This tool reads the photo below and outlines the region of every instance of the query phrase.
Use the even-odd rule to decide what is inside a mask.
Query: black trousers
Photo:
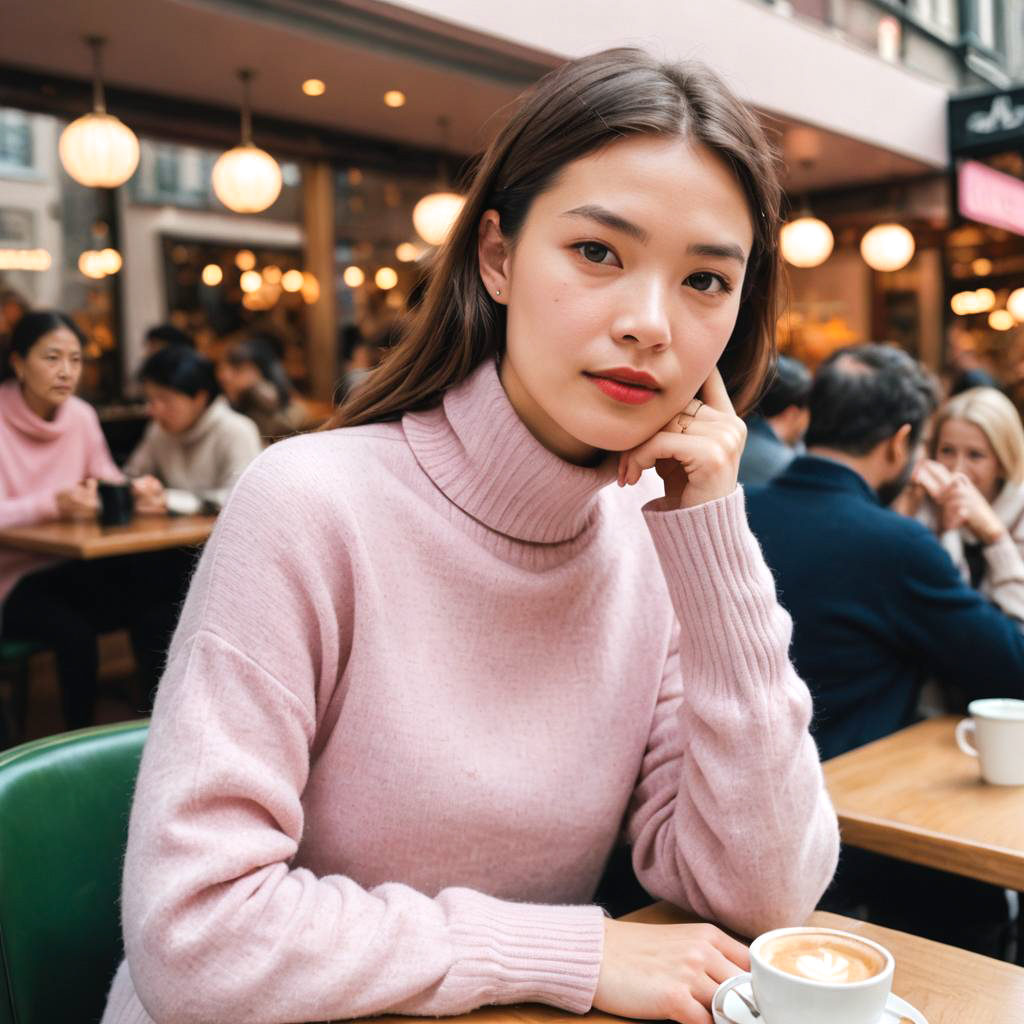
[[[870,922],[997,958],[1005,957],[1011,924],[1004,889],[975,880],[850,847],[844,846],[834,881],[823,897],[819,909],[852,916],[864,912]]]
[[[195,549],[177,549],[87,561],[74,560],[22,577],[5,600],[2,611],[2,635],[6,638],[36,641],[55,651],[63,713],[67,729],[93,725],[97,692],[98,664],[97,638],[100,633],[127,627],[130,633],[141,685],[143,710],[150,709],[196,556]]]

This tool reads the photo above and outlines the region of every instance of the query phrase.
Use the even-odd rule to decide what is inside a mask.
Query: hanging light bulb
[[[253,71],[243,70],[238,73],[242,83],[241,144],[222,154],[215,163],[212,173],[213,189],[218,199],[231,210],[240,213],[258,213],[270,207],[279,196],[282,185],[282,176],[280,167],[271,155],[253,144],[252,137],[249,89]]]
[[[414,228],[423,240],[430,245],[439,245],[444,241],[458,217],[465,202],[464,198],[446,187],[444,165],[442,159],[439,169],[440,188],[420,199],[415,205],[412,216]],[[438,121],[442,139],[442,150],[446,149],[448,118],[440,117]]]
[[[107,113],[101,76],[101,52],[104,41],[101,37],[90,36],[85,40],[93,48],[94,77],[92,111],[67,125],[61,134],[58,147],[61,163],[70,177],[83,186],[114,188],[120,186],[132,176],[139,162],[139,143],[135,133],[116,117]]]
[[[782,226],[780,234],[780,247],[783,256],[791,265],[802,268],[812,268],[820,265],[828,259],[834,247],[834,236],[827,224],[819,219],[811,216],[802,216]]]
[[[913,235],[907,228],[895,223],[879,224],[870,229],[861,240],[860,249],[862,257],[869,267],[877,271],[890,272],[901,269],[909,263],[913,256],[916,248]]]

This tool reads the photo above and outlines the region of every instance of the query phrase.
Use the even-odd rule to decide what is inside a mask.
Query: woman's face
[[[654,435],[695,396],[720,358],[735,325],[746,264],[754,238],[747,198],[726,164],[706,147],[677,139],[642,136],[619,141],[566,166],[553,186],[535,199],[512,250],[500,244],[496,212],[486,213],[481,228],[481,272],[491,294],[508,305],[506,351],[501,370],[502,381],[517,412],[539,440],[562,457],[581,463],[593,461],[603,451],[626,451]]]
[[[146,380],[143,385],[147,401],[147,412],[163,429],[172,434],[179,434],[189,429],[206,409],[208,402],[208,392],[200,391],[194,398],[174,390]]]
[[[12,365],[21,384],[26,401],[33,410],[42,415],[49,416],[74,393],[80,379],[82,368],[82,356],[81,345],[75,334],[67,327],[60,327],[42,336],[29,350],[25,357],[16,354],[11,357]]]
[[[942,424],[936,443],[936,459],[952,472],[960,472],[967,476],[989,503],[993,502],[1001,490],[1004,476],[1000,463],[983,430],[974,424],[962,419],[948,419]]]
[[[261,374],[254,364],[250,363],[235,364],[223,359],[218,365],[217,374],[220,385],[229,401],[234,404],[238,401],[244,392],[259,385],[262,379]]]

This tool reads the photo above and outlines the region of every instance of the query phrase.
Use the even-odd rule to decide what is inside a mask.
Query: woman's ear
[[[509,251],[500,227],[500,218],[498,212],[492,209],[485,212],[481,219],[478,230],[478,262],[481,279],[489,295],[496,303],[507,303],[509,284],[508,268],[509,258]]]

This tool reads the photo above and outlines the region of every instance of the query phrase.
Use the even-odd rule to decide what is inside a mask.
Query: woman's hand
[[[148,475],[132,480],[132,487],[135,503],[135,511],[141,515],[166,513],[166,493],[161,481],[152,475]]]
[[[605,921],[604,953],[593,1004],[595,1008],[618,1016],[654,1020],[670,1019],[685,1024],[712,1024],[710,1005],[715,991],[722,982],[750,969],[749,953],[746,947],[712,925],[648,925],[609,919]]]
[[[57,493],[56,500],[59,517],[63,520],[72,521],[95,519],[99,509],[97,483],[96,479],[87,479],[68,489]]]
[[[946,467],[937,461],[925,459],[918,462],[914,469],[909,483],[890,506],[893,511],[910,518],[915,518],[927,499],[938,507],[941,495],[952,479],[952,475]]]
[[[952,531],[966,525],[985,546],[998,542],[1006,532],[1006,528],[985,498],[965,474],[954,473],[940,498],[943,529]]]
[[[619,485],[636,484],[645,469],[655,466],[665,485],[665,509],[694,507],[729,495],[736,489],[740,459],[746,439],[746,426],[736,414],[719,371],[715,368],[696,398],[660,431],[646,442],[620,456]]]

